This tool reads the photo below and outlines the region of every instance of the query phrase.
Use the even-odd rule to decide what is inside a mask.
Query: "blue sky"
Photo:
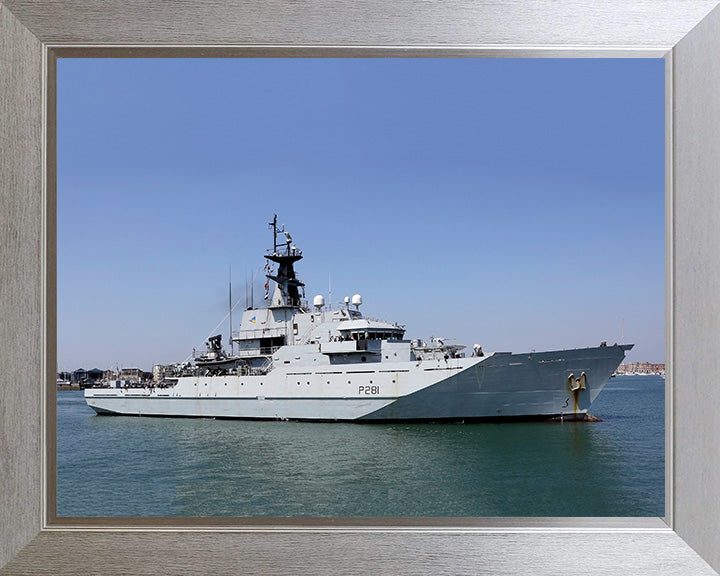
[[[276,212],[305,256],[296,267],[309,299],[332,288],[333,302],[360,292],[364,314],[405,324],[408,337],[442,336],[469,347],[478,342],[487,351],[523,351],[592,346],[604,340],[636,343],[629,360],[664,362],[664,61],[639,59],[60,59],[58,63],[58,363],[60,369],[151,365],[184,360],[227,314],[229,266],[232,270],[234,299],[243,300],[233,318],[239,320],[247,283],[265,261],[262,256],[272,240],[267,224]],[[256,305],[261,305],[263,276],[255,278]]]

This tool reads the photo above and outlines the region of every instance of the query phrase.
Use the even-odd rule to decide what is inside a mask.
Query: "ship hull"
[[[630,347],[617,345],[549,352],[516,354],[495,354],[481,358],[455,358],[427,361],[348,363],[319,370],[300,366],[280,367],[263,376],[196,376],[179,378],[175,386],[167,388],[89,389],[85,391],[86,402],[100,415],[114,415],[329,421],[395,421],[583,419],[594,401]]]

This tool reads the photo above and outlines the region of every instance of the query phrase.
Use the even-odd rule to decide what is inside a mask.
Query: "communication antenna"
[[[274,216],[273,221],[269,223],[269,228],[270,226],[273,230],[273,253],[277,253],[277,214],[274,214]]]
[[[231,263],[229,266],[229,339],[231,355],[233,354],[232,327],[232,280]]]

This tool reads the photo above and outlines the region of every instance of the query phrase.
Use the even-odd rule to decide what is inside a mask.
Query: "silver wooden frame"
[[[0,418],[0,574],[61,574],[390,573],[556,574],[559,570],[578,569],[590,574],[714,574],[720,567],[720,386],[715,385],[720,359],[720,225],[720,13],[717,0],[646,0],[605,2],[536,0],[364,1],[253,2],[249,0],[163,1],[70,0],[62,1],[0,0]],[[666,280],[667,316],[667,498],[665,519],[334,519],[186,520],[55,519],[54,473],[55,269],[55,212],[54,71],[57,56],[169,56],[531,56],[576,56],[665,57],[667,74]]]

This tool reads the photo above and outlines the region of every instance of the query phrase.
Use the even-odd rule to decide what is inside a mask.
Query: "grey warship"
[[[590,407],[633,345],[629,344],[537,352],[513,353],[505,352],[485,353],[478,344],[466,355],[464,346],[449,344],[443,339],[406,339],[404,325],[367,317],[361,312],[362,298],[358,293],[337,306],[326,306],[322,296],[315,296],[311,307],[304,298],[304,285],[296,276],[295,265],[303,256],[275,216],[269,225],[273,233],[273,248],[266,253],[267,307],[244,309],[239,329],[231,333],[231,352],[222,347],[220,335],[209,339],[208,350],[193,361],[164,367],[156,381],[139,387],[91,388],[84,391],[86,403],[100,415],[120,415],[322,421],[420,421],[531,420],[546,419],[585,420]],[[271,281],[274,285],[272,296],[268,293]]]

